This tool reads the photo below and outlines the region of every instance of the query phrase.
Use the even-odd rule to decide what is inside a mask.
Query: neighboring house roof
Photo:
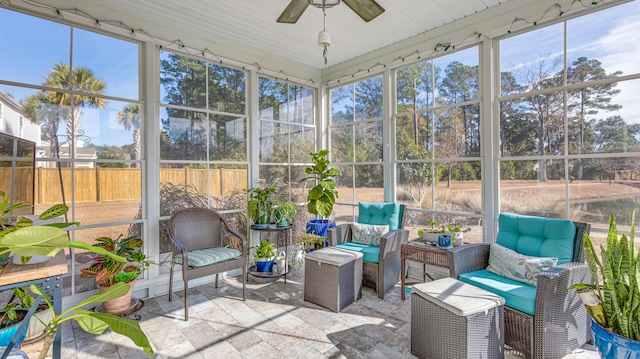
[[[6,93],[2,91],[0,91],[0,102],[4,103],[6,106],[10,107],[15,111],[21,113],[23,113],[24,109],[22,105],[16,101],[13,97]]]

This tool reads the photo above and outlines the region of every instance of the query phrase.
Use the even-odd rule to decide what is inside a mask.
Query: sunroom
[[[280,196],[299,205],[299,218],[294,224],[294,236],[305,231],[308,185],[300,182],[314,152],[328,148],[331,164],[343,172],[336,180],[339,195],[330,217],[338,224],[356,222],[359,202],[395,202],[405,205],[404,224],[410,240],[418,238],[418,229],[450,224],[469,229],[464,235],[464,243],[494,243],[500,213],[505,212],[590,223],[593,242],[605,242],[611,212],[616,213],[620,227],[628,232],[633,207],[640,201],[638,165],[640,126],[638,42],[640,4],[636,1],[526,0],[441,1],[436,3],[376,0],[385,11],[366,23],[350,5],[358,1],[309,1],[295,23],[276,22],[290,2],[273,0],[253,2],[108,1],[0,0],[1,45],[5,50],[0,58],[0,133],[4,135],[0,161],[0,189],[14,202],[33,204],[12,214],[37,214],[60,202],[70,207],[66,221],[80,223],[68,230],[70,240],[92,244],[100,237],[137,236],[143,240],[143,252],[155,262],[135,284],[135,298],[167,298],[172,248],[165,228],[170,217],[178,209],[197,205],[218,210],[256,246],[258,237],[248,228],[246,188],[276,185]],[[95,280],[79,276],[92,257],[82,250],[67,250],[68,272],[62,279],[63,308],[98,292]],[[408,277],[421,277],[422,265],[409,262]],[[191,281],[190,287],[211,286],[211,276]],[[399,300],[401,290],[398,284],[391,295]],[[174,291],[184,284],[174,282]]]

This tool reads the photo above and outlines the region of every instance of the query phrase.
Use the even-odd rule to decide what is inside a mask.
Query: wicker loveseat
[[[591,230],[589,224],[572,222],[564,219],[552,219],[508,213],[500,213],[498,222],[499,231],[495,241],[499,246],[487,244],[471,244],[454,248],[448,251],[448,257],[450,268],[450,276],[505,297],[506,303],[504,308],[505,328],[505,344],[517,350],[529,358],[560,358],[590,340],[587,312],[575,291],[567,288],[574,283],[590,282],[592,278],[583,256],[583,235]],[[543,270],[535,277],[529,279],[535,286],[505,277],[486,270],[489,264],[491,245],[498,252],[507,248],[521,255],[536,257],[550,257],[557,258],[557,265]],[[493,260],[497,262],[497,257],[492,256]]]
[[[401,244],[408,241],[409,231],[402,229],[403,224],[404,206],[396,203],[359,202],[358,224],[389,225],[389,231],[381,237],[379,246],[357,243],[352,241],[352,224],[342,224],[330,229],[328,235],[330,245],[345,249],[363,253],[363,285],[375,288],[379,298],[384,298],[384,293],[395,285],[400,279],[400,248]]]

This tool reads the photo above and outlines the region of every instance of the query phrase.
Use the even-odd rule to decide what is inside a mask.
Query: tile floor
[[[400,300],[400,285],[388,292],[384,300],[378,299],[372,289],[364,288],[362,298],[337,314],[303,300],[303,271],[293,271],[285,284],[283,279],[269,281],[251,278],[247,288],[247,300],[242,302],[240,277],[221,280],[218,290],[211,284],[190,289],[190,320],[183,322],[183,309],[180,295],[170,303],[167,296],[145,300],[145,305],[138,313],[141,317],[140,324],[147,334],[157,353],[154,358],[226,358],[279,358],[332,359],[347,358],[417,358],[410,353],[410,294],[405,302]],[[62,328],[62,359],[117,358],[128,359],[147,358],[143,351],[139,349],[127,338],[109,331],[97,336],[85,333],[75,323]],[[593,350],[579,349],[564,358],[590,359],[599,357]],[[507,359],[521,359],[517,353],[507,352]]]

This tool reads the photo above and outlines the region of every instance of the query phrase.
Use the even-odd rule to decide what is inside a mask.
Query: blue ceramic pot
[[[328,229],[335,227],[336,225],[335,221],[331,221],[319,219],[314,220],[307,221],[306,232],[307,233],[315,234],[323,237],[327,237]]]
[[[256,267],[257,272],[271,272],[274,261],[273,259],[267,260],[257,259],[259,260],[255,263]]]
[[[10,326],[0,329],[0,347],[7,347],[14,335],[18,330],[22,321],[27,314],[27,310],[16,310],[18,322]],[[14,347],[19,348],[24,339],[25,335],[27,331],[27,326],[26,324]],[[4,314],[4,312],[1,313]]]
[[[451,245],[451,236],[449,235],[442,235],[438,236],[438,246],[441,247],[450,247]]]
[[[592,319],[591,327],[595,341],[595,345],[597,350],[603,359],[640,359],[640,341],[636,341],[619,335],[605,329]]]

